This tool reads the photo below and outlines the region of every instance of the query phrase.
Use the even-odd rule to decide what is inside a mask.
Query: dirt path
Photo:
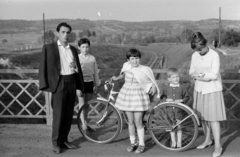
[[[221,52],[222,53],[224,54],[222,55],[239,55],[240,54],[240,50],[227,49],[223,49],[217,48],[217,50]]]
[[[74,144],[79,146],[79,148],[74,150],[69,150],[65,149],[61,154],[54,154],[51,149],[51,127],[47,126],[44,124],[40,125],[34,124],[22,124],[18,125],[12,124],[0,124],[0,156],[3,157],[54,157],[56,156],[67,157],[121,157],[135,156],[142,157],[140,156],[149,157],[203,157],[210,157],[213,150],[213,147],[208,148],[203,150],[196,150],[195,147],[200,144],[203,140],[202,132],[200,130],[200,136],[195,143],[192,148],[186,151],[182,152],[173,152],[165,150],[156,145],[148,134],[145,139],[147,149],[143,154],[137,155],[133,153],[127,153],[126,148],[129,143],[127,130],[125,129],[120,135],[113,143],[107,144],[97,144],[86,141],[81,135],[78,130],[76,125],[72,125],[72,128],[69,137],[69,141],[72,141]],[[224,151],[222,157],[235,157],[239,156],[240,152],[239,148],[240,142],[240,130],[234,130],[232,131],[226,131],[222,133],[222,140]]]

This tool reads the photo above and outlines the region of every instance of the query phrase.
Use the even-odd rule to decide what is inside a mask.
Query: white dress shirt
[[[70,68],[70,63],[74,61],[73,57],[72,52],[69,45],[65,46],[65,47],[61,44],[59,40],[57,42],[59,51],[60,59],[61,70],[60,73],[62,75],[69,75],[75,73],[75,71],[74,70]]]

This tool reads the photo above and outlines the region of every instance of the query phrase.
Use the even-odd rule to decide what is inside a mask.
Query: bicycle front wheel
[[[198,133],[198,126],[197,121],[195,117],[189,109],[183,106],[181,106],[175,103],[162,103],[161,105],[157,106],[154,110],[154,112],[149,115],[148,120],[148,126],[150,134],[155,142],[160,146],[165,149],[175,151],[183,151],[189,148],[195,141],[197,137]],[[175,112],[177,110],[181,115],[181,120],[177,120],[168,114],[168,108],[174,108]],[[177,142],[181,142],[180,143],[178,148]],[[175,141],[176,145],[173,144],[173,141]]]
[[[89,141],[97,143],[109,143],[115,139],[119,134],[122,128],[122,120],[119,113],[115,107],[110,104],[107,104],[107,102],[101,100],[95,99],[96,100],[92,100],[87,104],[83,105],[80,109],[77,116],[77,121],[78,127],[83,136]],[[88,129],[86,130],[83,129],[83,121],[87,122]],[[85,118],[84,119],[86,120],[83,120],[83,115],[86,114]],[[107,114],[103,117],[103,116],[104,114]]]

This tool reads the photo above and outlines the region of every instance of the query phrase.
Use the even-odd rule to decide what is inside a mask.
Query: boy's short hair
[[[174,68],[168,68],[167,71],[167,77],[169,77],[173,75],[174,74],[179,74],[178,69]]]
[[[81,38],[83,39],[79,39],[78,44],[79,48],[82,44],[88,44],[90,47],[90,40],[86,38]]]
[[[141,58],[141,53],[138,49],[134,48],[131,48],[131,49],[127,51],[126,56],[127,60],[128,59],[131,57],[137,57]]]

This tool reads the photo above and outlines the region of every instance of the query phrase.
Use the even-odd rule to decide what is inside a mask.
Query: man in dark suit
[[[69,35],[71,32],[71,26],[66,23],[60,23],[56,29],[57,31],[58,41],[43,46],[40,64],[39,73],[39,89],[43,91],[50,92],[52,93],[51,105],[53,110],[52,135],[53,152],[57,153],[61,153],[61,146],[64,146],[70,149],[76,148],[76,146],[68,142],[68,136],[71,126],[73,116],[76,94],[76,90],[78,97],[82,95],[84,91],[83,81],[83,77],[81,68],[78,56],[77,50],[74,46],[69,45],[67,40]]]

